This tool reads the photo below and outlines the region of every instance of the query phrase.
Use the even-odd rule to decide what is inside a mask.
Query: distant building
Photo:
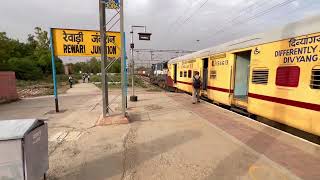
[[[73,69],[72,66],[73,68],[72,64],[64,64],[64,71],[66,75],[69,75],[73,73]]]

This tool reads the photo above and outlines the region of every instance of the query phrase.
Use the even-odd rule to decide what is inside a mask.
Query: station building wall
[[[18,99],[18,96],[16,86],[16,81],[15,72],[10,72],[4,71],[6,72],[1,71],[3,72],[0,72],[0,103],[8,102],[13,101]]]

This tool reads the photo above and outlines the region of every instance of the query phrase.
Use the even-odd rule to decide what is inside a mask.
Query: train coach
[[[159,86],[163,88],[166,88],[167,75],[168,71],[167,63],[168,63],[167,61],[159,63],[153,64],[152,64],[150,76],[150,82]]]
[[[320,20],[320,16],[317,16],[293,23],[267,33],[258,34],[222,44],[211,48],[206,49],[187,55],[173,59],[168,62],[168,70],[167,85],[180,90],[191,93],[192,91],[192,77],[196,71],[200,73],[202,81],[202,86],[201,95],[211,100],[216,103],[228,106],[242,110],[254,115],[260,116],[320,136],[320,130]]]

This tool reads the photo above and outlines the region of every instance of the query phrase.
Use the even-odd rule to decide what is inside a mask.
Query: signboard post
[[[120,9],[120,23],[121,41],[121,45],[122,43],[121,50],[121,71],[122,97],[122,113],[125,117],[126,115],[126,109],[127,105],[126,102],[126,98],[127,94],[126,89],[127,84],[126,83],[126,60],[125,41],[124,24],[124,10],[123,1],[125,0],[121,0]]]
[[[103,119],[109,111],[108,92],[108,80],[106,72],[109,66],[111,66],[114,61],[121,58],[121,70],[122,92],[122,114],[126,117],[126,97],[127,93],[126,88],[127,87],[126,80],[126,59],[125,48],[124,17],[123,0],[103,0],[99,0],[100,30],[101,31],[88,30],[68,29],[50,28],[50,40],[52,60],[52,72],[54,84],[54,93],[56,108],[56,112],[59,112],[57,89],[55,65],[55,56],[75,56],[79,57],[101,56],[101,65],[103,100]],[[120,16],[120,26],[121,32],[106,32],[106,9],[116,9]],[[113,57],[113,61],[106,66],[106,60]],[[118,10],[120,7],[120,13]]]
[[[55,59],[56,56],[74,56],[81,57],[104,56],[105,60],[101,61],[102,67],[102,82],[106,76],[105,74],[104,76],[106,57],[118,59],[120,57],[121,53],[118,46],[122,46],[121,37],[119,32],[106,32],[104,27],[103,35],[102,42],[99,31],[90,30],[72,29],[50,28],[50,41],[52,65],[52,72],[54,87],[54,93],[56,112],[59,112],[59,108],[57,88],[56,74]],[[101,89],[104,89],[103,97],[105,94],[105,98],[104,102],[106,102],[108,97],[106,91],[104,91],[107,87]],[[100,48],[102,43],[105,44],[104,48]],[[106,103],[104,107],[108,107],[108,104]],[[103,108],[106,109],[104,113],[107,113],[107,108]],[[107,83],[103,83],[107,86]]]
[[[123,4],[123,2],[121,2],[119,3],[120,0],[103,0],[105,4],[105,7],[108,9],[118,9],[123,6],[120,5],[120,3]]]
[[[125,55],[125,47],[124,21],[124,15],[123,0],[119,1],[121,0],[101,0],[99,1],[100,5],[100,30],[102,34],[103,30],[105,33],[106,23],[105,21],[106,19],[105,9],[113,9],[117,10],[120,15],[120,30],[121,42],[122,45],[120,50],[121,52],[121,76],[122,98],[122,112],[123,116],[126,116],[126,77],[125,70],[126,66]],[[102,76],[106,79],[102,81],[103,87],[103,92],[105,97],[106,95],[106,100],[104,100],[104,103],[106,102],[106,107],[105,104],[104,106],[103,115],[104,118],[106,116],[105,107],[108,109],[108,81],[107,76],[103,75],[106,74],[105,64],[103,62],[102,65]],[[104,53],[101,54],[101,59],[103,60],[108,58],[104,56]],[[105,47],[105,42],[101,41],[101,46]],[[120,14],[118,10],[118,9],[120,9]],[[105,50],[109,52],[109,49]],[[113,19],[114,18],[112,18],[109,22]],[[111,29],[114,26],[112,25]],[[120,44],[121,43],[116,43],[116,44]],[[103,38],[101,35],[101,39]]]
[[[107,116],[106,115],[108,112],[108,107],[109,103],[108,96],[108,80],[105,67],[105,62],[107,58],[106,53],[106,37],[104,32],[106,32],[106,25],[105,4],[106,3],[101,0],[99,2],[99,8],[100,26],[100,30],[101,48],[101,73],[102,79],[101,77],[102,85],[102,94],[103,112],[103,118]]]
[[[93,30],[69,29],[52,28],[52,32],[54,48],[54,52],[56,56],[74,56],[81,57],[79,56],[90,57],[94,56],[97,57],[101,56],[102,49],[101,44],[100,32]],[[121,37],[120,32],[108,32],[104,34],[104,38],[106,42],[106,51],[108,58],[120,58],[121,54],[120,49],[121,43]]]

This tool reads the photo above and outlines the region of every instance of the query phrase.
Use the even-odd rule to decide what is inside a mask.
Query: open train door
[[[247,50],[249,51],[244,51],[235,53],[235,63],[234,84],[234,91],[232,103],[235,106],[242,109],[247,109],[248,100],[249,80],[250,70],[251,54],[251,50]]]
[[[174,75],[173,80],[176,85],[177,81],[177,64],[173,64],[173,74],[174,72],[173,77]]]
[[[209,58],[203,58],[202,61],[202,70],[203,68],[202,74],[199,75],[202,76],[202,86],[201,95],[205,97],[208,97],[207,93],[208,83],[208,70]]]

